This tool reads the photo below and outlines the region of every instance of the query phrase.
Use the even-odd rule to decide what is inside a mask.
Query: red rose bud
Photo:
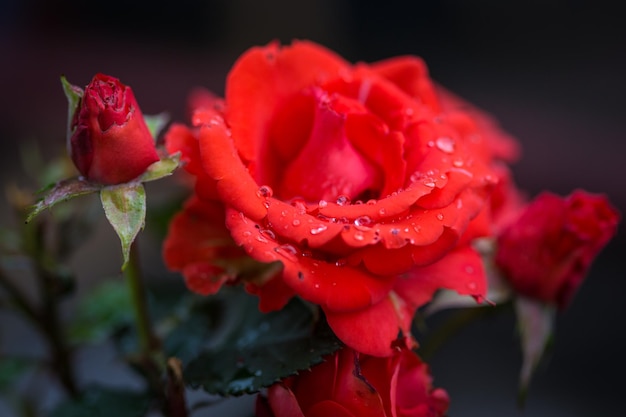
[[[366,356],[347,347],[325,359],[326,361],[270,387],[266,398],[258,397],[256,407],[256,417],[310,417],[329,416],[352,417],[439,417],[445,415],[449,405],[449,398],[447,392],[440,388],[433,388],[428,366],[412,351],[405,349],[395,352],[393,356],[385,358]]]
[[[131,88],[123,84],[116,78],[102,74],[96,74],[85,90],[83,97],[75,113],[71,126],[72,135],[69,139],[69,147],[72,160],[82,175],[91,181],[109,185],[127,182],[139,176],[153,163],[159,160],[153,140]]]
[[[527,206],[518,219],[503,231],[498,240],[498,250],[495,261],[516,291],[523,295],[557,305],[561,309],[565,308],[582,282],[594,258],[616,232],[619,215],[604,196],[592,195],[582,191],[576,191],[565,199],[550,193],[543,193]]]

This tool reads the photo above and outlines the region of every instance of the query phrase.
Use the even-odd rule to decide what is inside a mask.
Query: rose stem
[[[159,346],[158,340],[154,334],[148,310],[139,259],[138,243],[136,241],[131,244],[129,263],[124,270],[124,273],[130,293],[134,311],[135,324],[137,328],[141,352],[147,356],[151,355]]]

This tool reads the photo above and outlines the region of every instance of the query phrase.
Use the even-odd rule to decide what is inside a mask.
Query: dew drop
[[[446,153],[453,153],[454,151],[454,139],[450,138],[446,136],[442,136],[435,141],[435,144],[440,151]]]
[[[289,244],[284,244],[282,245],[274,248],[275,252],[276,252],[288,259],[292,261],[296,261],[298,252],[296,248],[293,246]]]
[[[455,158],[452,163],[455,167],[459,168],[463,166],[464,164],[463,160],[459,158]]]
[[[436,215],[437,219],[441,221],[444,219],[444,215],[441,213],[440,213]]]
[[[343,267],[344,266],[347,264],[347,260],[345,259],[339,259],[335,262],[335,266],[339,267]]]
[[[321,284],[318,283],[314,284],[314,287],[317,289],[321,288],[320,287],[320,285]]]
[[[353,236],[355,240],[359,241],[363,241],[364,240],[364,236],[362,232],[358,231],[356,231]]]
[[[275,235],[273,231],[268,229],[263,229],[258,232],[263,236],[264,236],[273,240],[275,239]]]
[[[272,188],[266,185],[264,185],[258,188],[257,194],[259,197],[263,197],[268,198],[273,196],[273,192]]]
[[[432,148],[433,147],[435,146],[435,142],[433,141],[428,141],[427,146]]]
[[[310,232],[312,235],[317,235],[327,230],[327,226],[320,224],[318,227],[314,228],[311,229]]]
[[[361,216],[354,220],[354,225],[358,227],[366,227],[372,224],[372,221],[370,217],[368,216]]]
[[[379,211],[379,213],[382,217],[383,216],[386,214],[386,210],[385,208],[381,208]]]
[[[328,204],[326,200],[320,200],[318,204],[318,205],[320,208],[324,208],[327,207]]]
[[[245,231],[242,233],[243,237],[247,237],[246,238],[251,236],[252,234],[251,232],[246,230],[247,231]]]
[[[431,180],[433,179],[425,179],[423,182],[424,186],[431,188],[434,188],[436,185],[434,181]]]
[[[301,223],[299,219],[295,219],[292,221],[292,225],[297,227],[297,225],[298,227]]]
[[[350,199],[349,197],[344,195],[341,195],[337,198],[336,203],[337,205],[342,206],[346,205],[350,203]]]
[[[473,291],[477,289],[477,284],[475,282],[471,282],[467,284],[468,289]]]

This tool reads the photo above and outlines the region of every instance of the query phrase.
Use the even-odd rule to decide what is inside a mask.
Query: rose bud
[[[357,352],[349,348],[345,348],[331,356],[324,362],[270,387],[266,398],[258,396],[255,413],[259,417],[306,417],[330,416],[351,417],[439,417],[445,415],[449,404],[449,397],[445,390],[432,387],[432,379],[427,365],[413,352],[407,349],[403,349],[386,358],[371,357]]]
[[[81,174],[90,181],[108,185],[125,183],[139,176],[153,163],[159,160],[152,137],[131,89],[115,78],[104,74],[96,74],[85,90],[70,127],[72,133],[69,139],[68,146],[72,160]]]
[[[496,263],[515,290],[522,295],[557,305],[561,310],[567,306],[586,275],[594,258],[615,234],[619,215],[604,196],[590,194],[579,190],[564,198],[550,193],[542,193],[524,209],[519,217],[502,232],[498,239],[498,251],[495,259]]]

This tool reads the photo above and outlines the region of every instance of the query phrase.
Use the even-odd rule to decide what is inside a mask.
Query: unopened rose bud
[[[159,160],[153,140],[131,88],[123,84],[116,78],[102,74],[96,74],[85,90],[70,126],[71,135],[68,144],[72,160],[82,175],[90,181],[108,185],[125,183],[139,176],[153,163]]]

